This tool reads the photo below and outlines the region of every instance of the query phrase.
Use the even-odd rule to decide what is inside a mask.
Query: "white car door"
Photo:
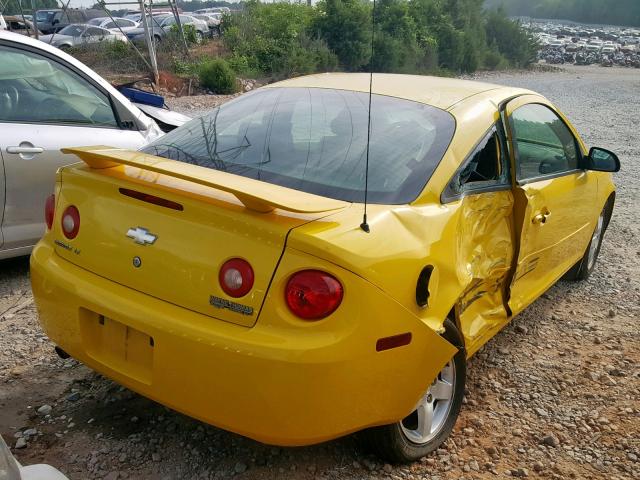
[[[93,145],[97,144],[136,149],[145,143],[145,136],[130,124],[121,121],[108,94],[87,78],[59,59],[33,50],[0,45],[0,145],[5,173],[4,206],[1,227],[4,242],[0,256],[7,256],[7,250],[24,250],[25,255],[44,233],[44,204],[47,197],[54,192],[55,172],[60,166],[75,162],[77,158],[60,153],[61,147]]]
[[[2,251],[3,245],[3,236],[1,227],[4,213],[5,200],[5,188],[4,165],[2,153],[0,150],[0,251]]]

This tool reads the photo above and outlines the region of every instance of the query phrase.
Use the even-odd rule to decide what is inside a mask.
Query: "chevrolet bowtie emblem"
[[[156,241],[157,237],[156,235],[150,233],[147,229],[140,227],[130,228],[127,232],[127,236],[135,241],[135,243],[142,245],[151,245]]]

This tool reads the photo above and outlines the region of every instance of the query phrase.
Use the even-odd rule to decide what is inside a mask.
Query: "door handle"
[[[31,147],[25,146],[10,146],[6,148],[6,152],[10,154],[40,154],[45,150],[41,147],[32,146]]]
[[[532,223],[535,224],[541,224],[539,225],[545,224],[550,216],[550,212],[549,211],[545,211],[535,215],[532,219]]]

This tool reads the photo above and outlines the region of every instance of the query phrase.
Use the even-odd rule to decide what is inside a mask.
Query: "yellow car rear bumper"
[[[291,446],[317,443],[371,426],[396,422],[409,413],[437,373],[456,351],[452,346],[405,309],[366,281],[346,271],[340,272],[352,299],[332,314],[346,317],[334,320],[339,327],[335,333],[325,330],[314,331],[312,326],[278,326],[262,318],[278,310],[275,306],[282,299],[268,296],[257,324],[252,329],[228,323],[168,303],[115,283],[72,264],[57,256],[45,238],[34,250],[31,260],[31,280],[42,326],[52,341],[72,356],[93,369],[143,395],[195,418],[266,443]],[[411,331],[412,339],[409,345],[381,352],[375,351],[378,338]]]

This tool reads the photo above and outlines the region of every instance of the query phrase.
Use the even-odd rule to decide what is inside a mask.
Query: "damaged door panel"
[[[506,308],[505,290],[511,267],[514,253],[513,231],[512,224],[513,196],[511,191],[498,191],[463,197],[459,219],[457,241],[457,274],[460,283],[466,286],[455,307],[465,341],[468,355],[472,354],[484,343],[484,339],[503,326],[509,320],[509,313]]]

